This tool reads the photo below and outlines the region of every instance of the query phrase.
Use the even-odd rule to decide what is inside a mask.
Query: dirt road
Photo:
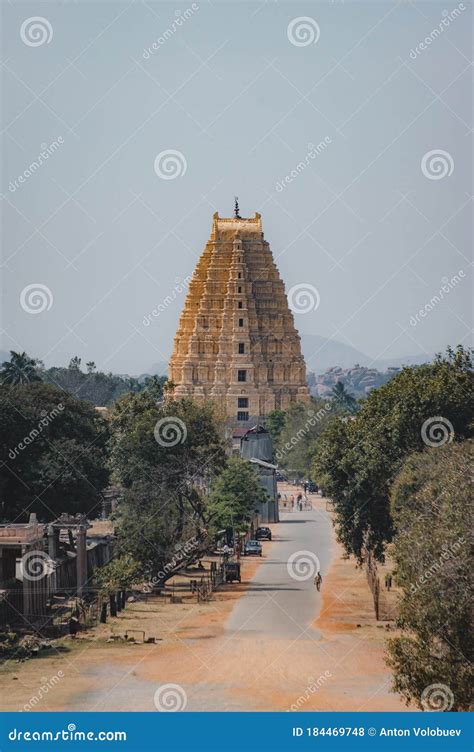
[[[36,710],[156,711],[155,693],[165,684],[177,685],[167,697],[188,711],[353,710],[405,710],[399,698],[389,692],[390,675],[383,661],[384,626],[375,622],[364,574],[341,556],[324,500],[316,500],[312,511],[283,513],[281,523],[273,526],[273,542],[264,542],[264,558],[244,561],[243,586],[229,586],[209,604],[184,604],[139,603],[129,606],[117,619],[93,632],[88,640],[64,641],[67,651],[21,664],[8,664],[2,678],[8,689],[2,700],[3,710],[18,710],[39,694],[39,687],[61,671],[64,676],[31,707]],[[123,633],[126,628],[141,628],[160,639],[154,646],[106,643],[104,638],[114,631]],[[322,591],[318,594],[312,580],[320,565],[323,578]]]

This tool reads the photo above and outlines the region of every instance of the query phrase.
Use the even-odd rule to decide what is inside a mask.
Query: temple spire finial
[[[238,198],[236,195],[234,198],[234,217],[237,219],[241,219],[240,213],[239,212],[239,207]]]

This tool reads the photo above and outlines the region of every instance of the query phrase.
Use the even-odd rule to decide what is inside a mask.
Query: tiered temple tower
[[[174,396],[187,397],[200,401],[211,399],[218,401],[231,419],[244,427],[263,418],[273,409],[286,409],[291,403],[309,400],[309,391],[306,381],[306,369],[298,335],[285,293],[284,285],[273,259],[269,244],[264,238],[260,213],[249,219],[240,218],[236,203],[235,217],[221,218],[214,213],[212,232],[192,278],[174,342],[168,375],[175,385]]]

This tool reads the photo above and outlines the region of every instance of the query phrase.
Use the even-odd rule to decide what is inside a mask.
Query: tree
[[[164,388],[167,381],[167,376],[160,376],[154,375],[152,376],[147,376],[144,380],[143,385],[143,389],[149,394],[157,401],[162,400],[164,395]]]
[[[19,353],[14,351],[10,351],[10,360],[3,363],[0,372],[0,380],[2,384],[17,385],[26,384],[41,380],[37,368],[39,361],[29,357],[26,352]]]
[[[169,400],[159,406],[152,395],[146,390],[138,394],[130,394],[117,402],[111,417],[111,461],[115,476],[124,489],[123,500],[118,512],[117,529],[120,551],[129,554],[140,563],[147,577],[158,582],[164,582],[178,569],[202,555],[209,543],[209,515],[207,493],[213,478],[220,472],[225,462],[224,428],[212,402],[200,406],[189,400]]]
[[[443,709],[465,711],[469,710],[473,677],[472,660],[472,642],[470,638],[470,566],[469,525],[472,499],[469,484],[472,462],[472,441],[425,450],[408,458],[393,484],[391,495],[392,513],[396,533],[393,548],[397,571],[396,578],[403,591],[398,624],[402,634],[389,641],[388,662],[394,673],[393,689],[402,694],[406,700],[426,709]]]
[[[274,442],[277,442],[279,438],[285,424],[286,416],[286,412],[282,410],[278,409],[270,412],[265,422],[265,427],[270,434],[271,437]]]
[[[113,559],[103,567],[94,571],[94,582],[101,594],[106,595],[119,590],[124,590],[129,588],[136,584],[140,583],[143,579],[141,572],[139,563],[130,556],[126,554]]]
[[[299,477],[310,477],[315,440],[323,430],[324,426],[331,420],[334,408],[332,402],[326,402],[312,397],[309,403],[299,403],[292,405],[285,414],[285,420],[275,447],[275,458],[279,466],[291,473],[295,473]]]
[[[87,374],[80,370],[81,360],[77,356],[70,361],[68,368],[58,367],[53,367],[44,371],[42,375],[44,380],[61,388],[78,398],[92,403],[97,406],[111,406],[122,396],[130,392],[137,393],[146,390],[152,392],[156,400],[162,399],[164,385],[167,377],[147,376],[142,376],[138,378],[118,375],[97,371],[94,361],[86,362]]]
[[[392,539],[393,529],[390,511],[390,485],[409,453],[422,450],[430,440],[431,430],[437,419],[447,431],[446,439],[464,440],[472,434],[471,418],[473,410],[473,379],[471,355],[460,346],[455,352],[449,349],[445,357],[438,356],[434,363],[412,368],[405,368],[386,384],[370,393],[355,416],[340,418],[327,429],[314,445],[314,477],[331,497],[335,507],[338,534],[347,551],[363,561],[365,549],[371,549],[377,557],[382,555],[386,543]]]
[[[215,531],[233,527],[237,530],[246,530],[258,506],[267,500],[267,495],[260,482],[256,470],[248,461],[238,457],[232,457],[227,460],[226,465],[220,475],[216,477],[213,483],[209,499],[209,519]]]
[[[338,381],[332,390],[332,396],[334,401],[342,408],[346,410],[351,413],[355,412],[357,408],[357,401],[355,397],[347,391],[345,385],[340,381]]]
[[[81,369],[81,360],[78,356],[74,356],[70,361],[68,367],[68,369],[75,371],[80,371]]]
[[[26,521],[30,512],[36,512],[40,520],[50,520],[65,511],[74,514],[78,512],[95,515],[101,502],[101,492],[107,484],[109,475],[106,464],[107,425],[98,413],[88,404],[75,399],[58,388],[41,382],[18,386],[0,386],[0,493],[2,517],[9,521]]]

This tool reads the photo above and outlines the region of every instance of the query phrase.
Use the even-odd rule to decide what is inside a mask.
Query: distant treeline
[[[161,398],[167,377],[145,374],[137,378],[126,375],[119,375],[98,371],[93,361],[86,362],[84,371],[81,359],[76,356],[71,359],[67,367],[56,366],[46,369],[41,361],[30,358],[26,353],[18,353],[11,351],[10,360],[3,363],[0,372],[1,382],[7,384],[21,384],[33,381],[41,381],[57,386],[77,398],[91,403],[95,406],[111,406],[123,395],[131,392],[138,393],[145,389],[152,392],[157,399]]]

